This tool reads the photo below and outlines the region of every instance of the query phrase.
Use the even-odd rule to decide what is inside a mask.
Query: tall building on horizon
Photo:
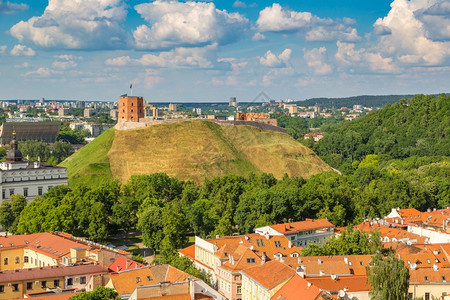
[[[144,102],[143,97],[135,96],[130,96],[124,95],[119,97],[118,118],[118,122],[128,121],[135,122],[139,122],[139,120],[145,116],[144,107]]]

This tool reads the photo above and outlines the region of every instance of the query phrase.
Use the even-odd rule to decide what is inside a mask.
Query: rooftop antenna
[[[130,92],[131,98],[133,96],[132,93],[132,83],[130,83]]]

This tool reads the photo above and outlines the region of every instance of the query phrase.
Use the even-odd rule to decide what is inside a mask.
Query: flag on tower
[[[132,83],[130,83],[130,90],[132,87]]]

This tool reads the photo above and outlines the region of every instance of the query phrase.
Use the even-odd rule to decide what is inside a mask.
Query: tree
[[[155,251],[159,249],[163,238],[163,229],[162,208],[155,206],[149,206],[143,211],[139,213],[137,228],[142,232],[142,236],[144,245]]]
[[[11,210],[11,205],[9,201],[3,201],[0,206],[0,224],[5,231],[10,231],[10,229],[14,222],[15,218]]]
[[[372,299],[395,300],[402,300],[407,299],[408,295],[409,281],[410,276],[409,271],[404,262],[400,259],[395,258],[394,254],[391,254],[385,258],[379,253],[372,258],[372,267],[367,266],[367,274],[369,274],[368,282],[373,288],[371,292],[370,292]]]
[[[77,295],[70,297],[69,300],[120,300],[121,298],[119,297],[117,292],[113,289],[100,286],[100,287],[96,288],[96,290],[92,292],[83,292]]]

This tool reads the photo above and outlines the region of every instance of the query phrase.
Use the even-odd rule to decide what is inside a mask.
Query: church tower
[[[118,120],[120,122],[128,121],[137,122],[142,118],[144,118],[144,110],[143,97],[123,95],[119,97]]]

